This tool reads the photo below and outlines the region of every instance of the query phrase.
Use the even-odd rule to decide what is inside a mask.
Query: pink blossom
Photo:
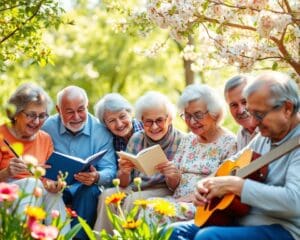
[[[36,198],[38,198],[42,196],[43,192],[41,188],[39,187],[35,187],[33,194]]]
[[[10,184],[3,182],[1,182],[0,185],[0,202],[4,201],[8,201],[11,202],[17,199],[18,197],[18,192],[19,188],[18,185],[14,184]]]
[[[58,230],[56,227],[52,226],[47,226],[40,224],[36,222],[31,226],[31,235],[34,239],[47,240],[52,240],[57,238],[58,234]]]
[[[58,210],[52,210],[51,213],[51,217],[54,218],[58,218],[60,214]]]

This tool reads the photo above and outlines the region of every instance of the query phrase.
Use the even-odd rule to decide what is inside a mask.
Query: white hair
[[[57,104],[60,108],[61,106],[63,96],[67,96],[67,98],[72,99],[79,97],[77,96],[82,96],[84,99],[86,105],[88,105],[88,99],[87,94],[85,90],[77,86],[75,86],[71,85],[71,86],[66,87],[57,93]]]
[[[135,114],[137,119],[140,120],[142,119],[142,116],[145,111],[151,109],[155,109],[160,106],[162,106],[165,108],[166,112],[171,119],[175,119],[174,118],[176,114],[176,108],[166,96],[158,92],[154,91],[148,91],[142,96],[138,99],[135,105]]]
[[[178,107],[181,112],[184,112],[184,110],[188,105],[190,102],[194,101],[199,100],[205,103],[209,114],[216,119],[216,122],[220,125],[223,120],[225,115],[225,111],[224,102],[223,100],[217,92],[212,88],[206,85],[202,84],[193,84],[186,87],[179,98]]]
[[[132,113],[132,107],[128,100],[127,100],[121,95],[117,93],[109,93],[111,94],[107,94],[103,97],[95,104],[94,109],[95,116],[99,119],[100,122],[105,123],[104,120],[104,115],[105,111],[115,112],[119,112],[120,111],[125,110],[130,113]]]

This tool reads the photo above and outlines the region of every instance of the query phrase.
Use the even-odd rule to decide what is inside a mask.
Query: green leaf
[[[272,70],[274,70],[274,71],[278,69],[278,63],[276,62],[274,62],[272,66]]]
[[[96,240],[95,234],[94,234],[92,229],[91,228],[86,222],[85,220],[78,216],[78,220],[81,225],[83,228],[85,232],[88,236],[90,240]]]

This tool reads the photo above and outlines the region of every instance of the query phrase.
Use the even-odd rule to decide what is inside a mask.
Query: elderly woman
[[[143,129],[143,126],[141,122],[133,118],[132,117],[132,106],[124,97],[117,93],[111,93],[106,95],[101,99],[97,102],[94,108],[96,117],[110,130],[113,135],[113,141],[114,147],[116,151],[125,151],[128,142],[130,138],[134,133],[139,131]]]
[[[164,196],[172,194],[171,190],[178,184],[180,174],[178,170],[172,162],[174,156],[180,143],[183,134],[174,128],[172,124],[172,121],[175,115],[175,108],[167,98],[167,97],[160,93],[151,91],[140,97],[136,103],[135,112],[136,110],[136,117],[143,122],[144,130],[136,133],[132,136],[127,146],[127,152],[134,154],[136,154],[145,148],[158,144],[161,146],[167,157],[170,161],[156,166],[160,173],[148,177],[135,169],[133,164],[128,159],[119,159],[119,166],[118,177],[120,180],[121,191],[129,193],[136,190],[133,183],[133,177],[141,177],[142,181],[141,185],[142,189],[141,193],[134,192],[127,197],[123,204],[124,211],[129,211],[132,207],[133,201],[138,198],[144,198]],[[112,228],[107,216],[105,206],[105,198],[115,192],[115,189],[108,189],[101,195],[98,206],[98,218],[95,226],[95,230],[100,230],[104,229],[111,234]]]
[[[179,146],[173,161],[176,166],[181,172],[180,180],[175,188],[172,196],[164,198],[175,204],[177,215],[173,218],[164,217],[161,221],[168,223],[175,221],[192,219],[194,217],[195,209],[192,202],[194,190],[197,182],[201,179],[213,173],[223,161],[236,152],[236,139],[233,134],[221,126],[224,114],[223,104],[218,95],[210,86],[194,84],[187,87],[183,92],[179,100],[179,108],[182,112],[181,116],[185,121],[192,133],[183,138]],[[145,216],[152,221],[156,218],[152,208],[146,208]]]
[[[66,218],[65,207],[59,191],[63,188],[61,181],[57,182],[49,180],[40,181],[33,178],[22,158],[25,155],[30,155],[36,158],[41,166],[43,165],[53,151],[53,144],[49,135],[40,129],[42,125],[48,116],[49,107],[51,106],[51,101],[49,97],[43,89],[31,83],[25,83],[18,88],[13,94],[8,101],[8,105],[7,112],[10,122],[0,126],[0,181],[12,183],[19,185],[22,190],[28,193],[33,193],[34,187],[39,186],[42,190],[42,196],[33,201],[30,196],[23,199],[21,202],[18,210],[22,212],[27,204],[32,204],[43,205],[47,213],[50,213],[53,208],[60,211],[62,219]],[[23,154],[19,157],[16,153],[7,146],[4,141],[11,144],[17,143],[21,143],[24,148]],[[51,216],[48,214],[46,224],[51,224]]]

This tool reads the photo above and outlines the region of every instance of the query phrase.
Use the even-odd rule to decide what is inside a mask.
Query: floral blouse
[[[174,163],[180,170],[182,174],[181,180],[173,195],[174,199],[193,193],[197,182],[204,177],[209,175],[214,172],[223,161],[226,160],[236,152],[236,138],[234,134],[228,131],[226,131],[223,135],[211,143],[200,143],[197,136],[195,134],[191,133],[182,139],[181,143],[178,148],[177,152],[173,159]]]

